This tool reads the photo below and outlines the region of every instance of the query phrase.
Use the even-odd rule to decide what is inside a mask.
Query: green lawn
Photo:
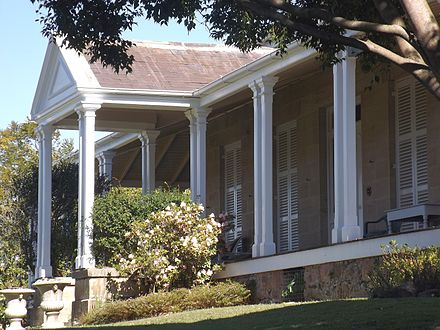
[[[406,298],[404,299],[383,299],[369,300],[363,299],[320,302],[253,305],[201,310],[178,313],[152,318],[120,323],[99,327],[99,329],[121,329],[174,330],[199,329],[220,330],[235,329],[239,330],[258,329],[276,330],[283,329],[417,329],[435,329],[440,330],[440,298]]]

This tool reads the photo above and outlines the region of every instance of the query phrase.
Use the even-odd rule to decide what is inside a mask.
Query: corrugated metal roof
[[[128,51],[136,58],[133,67],[133,72],[127,75],[123,72],[116,75],[111,67],[103,68],[100,62],[91,64],[91,68],[101,87],[172,91],[193,91],[273,51],[269,48],[262,48],[249,53],[243,53],[236,48],[212,44],[183,43],[173,42],[136,42],[136,46]]]

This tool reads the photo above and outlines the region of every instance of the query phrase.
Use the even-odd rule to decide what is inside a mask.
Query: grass
[[[102,326],[95,326],[101,329],[122,329],[133,330],[137,329],[156,330],[190,330],[204,329],[215,330],[236,329],[245,330],[250,329],[254,330],[309,329],[426,329],[440,330],[440,298],[402,298],[400,299],[378,299],[372,300],[362,299],[319,302],[254,305],[197,310],[172,314],[151,318]],[[74,329],[94,329],[94,327],[73,328]]]

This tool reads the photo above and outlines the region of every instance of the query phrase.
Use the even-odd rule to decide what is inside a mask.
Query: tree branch
[[[401,0],[402,5],[410,21],[418,41],[421,46],[424,50],[428,60],[430,63],[432,68],[437,68],[433,70],[439,80],[440,78],[440,27],[427,2],[418,0]]]
[[[306,19],[319,19],[345,29],[355,30],[356,31],[371,32],[389,35],[397,36],[409,42],[410,42],[410,37],[406,30],[402,26],[395,24],[384,24],[364,21],[350,20],[339,16],[335,16],[327,10],[319,8],[304,8],[287,3],[283,0],[254,0],[263,6],[267,6],[283,10],[298,17]]]
[[[314,26],[308,25],[304,23],[294,22],[286,16],[275,10],[270,8],[264,7],[248,0],[241,0],[242,5],[251,11],[260,16],[269,18],[279,22],[291,30],[295,31],[321,39],[322,41],[336,43],[346,46],[373,53],[397,65],[412,75],[424,85],[435,96],[440,100],[440,83],[428,66],[423,60],[419,62],[411,58],[407,58],[396,53],[370,40],[361,40],[353,37],[349,37],[325,31],[320,30]]]

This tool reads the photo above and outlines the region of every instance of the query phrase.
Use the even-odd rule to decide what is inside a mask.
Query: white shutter
[[[297,251],[299,247],[298,214],[298,185],[297,162],[297,137],[296,120],[282,125],[278,127],[277,132],[277,184],[278,206],[278,246],[279,252]]]
[[[396,87],[396,134],[397,168],[397,179],[398,207],[405,207],[428,202],[428,175],[427,152],[427,97],[425,89],[417,82],[412,78],[398,82]],[[417,228],[417,222],[402,223],[401,231],[413,230]]]
[[[234,216],[234,230],[229,231],[226,235],[226,240],[230,242],[241,236],[242,228],[242,193],[241,178],[242,174],[241,167],[241,146],[240,141],[232,144],[225,146],[224,165],[225,189],[225,211],[229,214]],[[238,246],[237,250],[241,250],[241,241]]]

